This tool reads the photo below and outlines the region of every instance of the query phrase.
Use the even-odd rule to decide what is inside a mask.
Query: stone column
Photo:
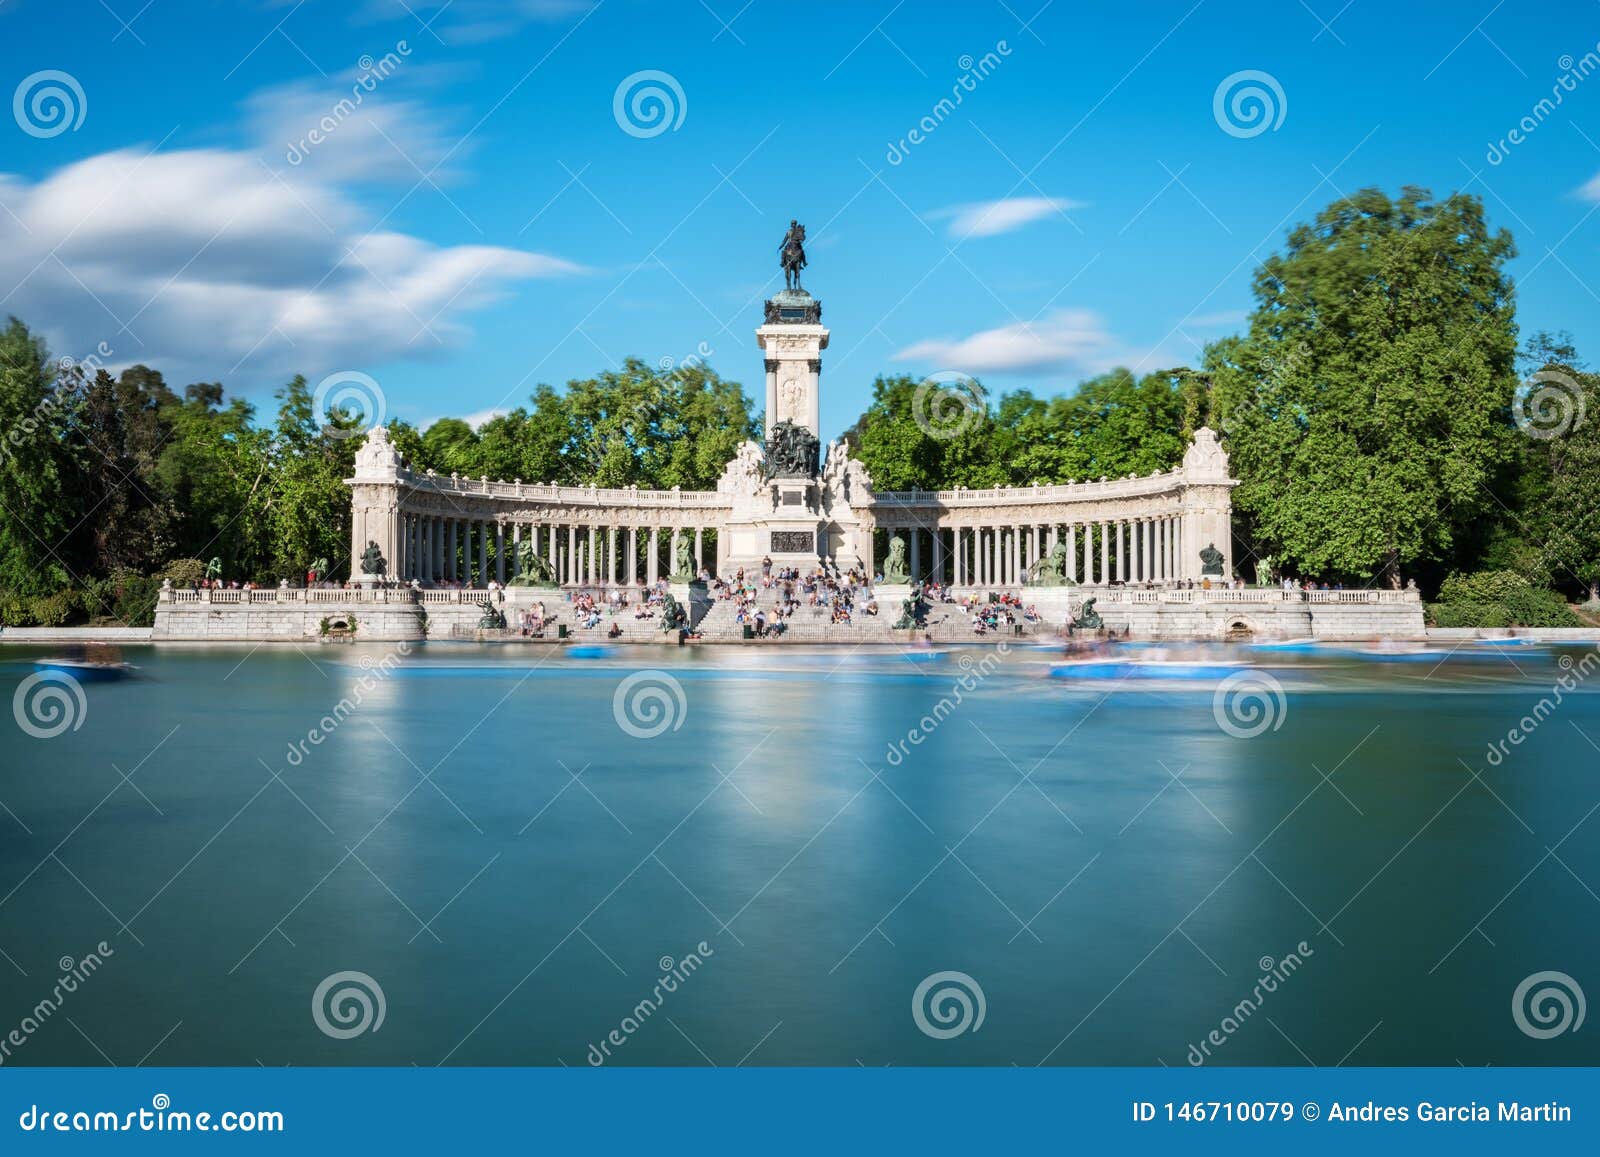
[[[630,526],[627,531],[628,549],[628,555],[626,569],[626,585],[635,588],[638,584],[637,574],[638,554],[638,527]]]
[[[654,586],[659,576],[659,527],[651,526],[649,533],[649,541],[648,545],[649,555],[647,562],[647,581],[650,586]]]
[[[1088,585],[1093,585],[1092,523],[1084,523],[1083,528],[1084,537],[1083,542],[1083,584]]]
[[[912,582],[917,581],[920,575],[921,552],[920,547],[920,529],[914,525],[909,529],[910,548],[909,553],[910,575]]]
[[[704,569],[704,551],[703,528],[697,526],[694,531],[694,554],[697,573]]]
[[[1110,566],[1110,535],[1111,524],[1103,521],[1100,525],[1100,580],[1102,585],[1109,583],[1111,575]]]

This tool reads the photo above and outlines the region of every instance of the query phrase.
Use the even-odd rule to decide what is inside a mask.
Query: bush
[[[1528,580],[1513,570],[1493,570],[1468,574],[1452,573],[1441,585],[1438,598],[1441,603],[1470,603],[1489,604],[1504,603],[1512,592],[1532,589]]]
[[[154,576],[143,576],[131,570],[120,570],[114,574],[110,582],[112,588],[110,602],[112,616],[129,627],[148,627],[154,624],[155,609],[162,579]]]
[[[1530,587],[1526,589],[1509,592],[1502,602],[1516,625],[1528,627],[1577,627],[1585,625],[1569,608],[1563,596],[1554,591]]]
[[[1585,624],[1570,610],[1560,593],[1530,586],[1509,591],[1503,600],[1495,602],[1468,601],[1435,603],[1428,606],[1427,611],[1430,624],[1437,627],[1485,628],[1530,627],[1577,627]]]
[[[38,596],[29,600],[28,611],[35,624],[42,627],[58,627],[66,625],[74,616],[75,600],[71,591],[63,590],[50,595]]]
[[[0,594],[0,626],[11,627],[26,627],[35,625],[28,598],[7,592]]]
[[[174,586],[181,589],[195,587],[205,578],[206,565],[202,560],[190,558],[172,560],[156,578],[170,580]]]
[[[1427,610],[1428,618],[1432,626],[1450,628],[1503,628],[1513,625],[1511,614],[1505,606],[1495,603],[1467,602],[1429,604]]]

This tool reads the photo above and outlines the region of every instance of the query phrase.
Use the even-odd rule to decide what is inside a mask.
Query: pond
[[[1600,1033],[1563,1030],[1550,985],[1600,988],[1600,658],[1592,648],[1476,644],[1387,653],[1352,647],[1127,647],[1068,658],[1056,649],[584,648],[361,644],[125,648],[134,678],[81,684],[32,679],[35,650],[7,649],[0,684],[14,711],[0,764],[0,1032],[26,1022],[5,1064],[435,1065],[1595,1064]]]

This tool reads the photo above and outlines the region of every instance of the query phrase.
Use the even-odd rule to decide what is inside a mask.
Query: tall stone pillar
[[[647,580],[649,585],[653,587],[657,582],[659,577],[659,551],[660,539],[658,526],[651,526],[649,533],[649,555],[647,567]]]
[[[627,531],[628,541],[628,553],[626,573],[626,585],[635,588],[638,584],[638,527],[630,526]]]

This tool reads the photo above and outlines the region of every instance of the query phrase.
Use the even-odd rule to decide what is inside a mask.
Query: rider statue
[[[793,218],[784,239],[778,250],[781,266],[785,274],[786,290],[802,291],[800,272],[807,266],[804,244],[806,237],[806,228]]]

